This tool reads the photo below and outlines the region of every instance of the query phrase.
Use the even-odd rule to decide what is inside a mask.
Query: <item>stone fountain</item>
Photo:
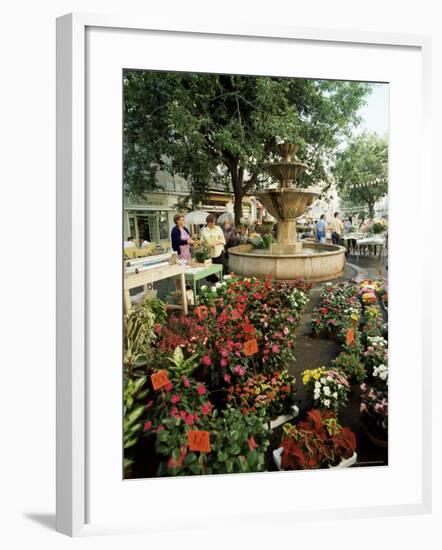
[[[278,220],[277,242],[272,244],[270,250],[254,249],[250,243],[229,249],[229,267],[231,271],[239,275],[250,276],[262,276],[271,275],[279,279],[292,279],[301,276],[310,281],[321,281],[335,278],[343,272],[345,265],[345,248],[340,246],[311,243],[305,243],[298,241],[296,228],[296,219],[306,212],[308,208],[319,194],[311,189],[296,188],[293,183],[303,172],[307,166],[293,158],[299,148],[297,144],[286,143],[278,145],[278,151],[283,160],[266,165],[267,169],[279,182],[279,186],[255,193],[257,197],[271,215]]]

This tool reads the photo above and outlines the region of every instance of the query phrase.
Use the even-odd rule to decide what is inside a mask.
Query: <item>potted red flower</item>
[[[349,467],[355,463],[357,458],[356,450],[356,436],[349,428],[340,426],[335,413],[331,412],[323,412],[313,409],[307,413],[307,419],[294,425],[285,424],[283,428],[283,437],[280,448],[274,451],[274,458],[278,469],[287,470],[330,468],[339,467],[337,468]]]

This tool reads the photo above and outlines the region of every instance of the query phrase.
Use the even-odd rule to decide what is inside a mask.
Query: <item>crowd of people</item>
[[[176,252],[178,259],[186,263],[190,263],[192,255],[191,248],[197,240],[208,248],[213,263],[223,265],[224,272],[228,273],[228,267],[229,249],[240,244],[246,244],[253,233],[252,228],[244,224],[236,228],[231,217],[227,216],[222,225],[217,225],[216,217],[212,214],[207,215],[206,224],[200,231],[198,238],[192,236],[189,230],[185,225],[185,217],[183,213],[177,213],[174,217],[174,226],[171,232],[171,240],[172,250]],[[343,245],[345,235],[354,230],[351,218],[342,219],[339,212],[335,212],[331,221],[327,222],[324,214],[308,227],[308,231],[303,236],[314,237],[318,243],[324,244],[328,241],[336,245]],[[130,236],[124,243],[124,248],[136,246],[134,238]],[[142,238],[137,245],[141,248],[146,247],[152,244]],[[356,239],[347,239],[350,252],[356,244]],[[357,230],[363,233],[367,221],[358,224]],[[273,225],[272,233],[275,239],[277,235],[277,223]],[[260,224],[257,220],[256,225]]]

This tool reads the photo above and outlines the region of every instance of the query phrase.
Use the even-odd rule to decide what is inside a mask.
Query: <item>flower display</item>
[[[333,412],[322,412],[318,410],[312,410],[307,413],[307,419],[294,425],[288,424],[283,425],[283,437],[281,443],[282,450],[281,465],[283,470],[316,469],[336,465],[344,458],[349,458],[354,454],[356,446],[356,439],[354,434],[349,428],[341,426]]]
[[[384,337],[380,336],[375,336],[373,337],[367,337],[367,347],[364,353],[365,362],[368,367],[372,367],[388,363],[388,342]]]
[[[219,387],[233,379],[240,380],[246,378],[252,365],[254,372],[273,373],[294,359],[295,330],[308,300],[309,285],[300,280],[285,282],[276,281],[270,277],[263,279],[250,278],[242,279],[229,276],[210,287],[202,288],[199,303],[192,314],[185,318],[176,318],[170,321],[168,325],[159,329],[158,348],[165,353],[169,353],[178,345],[188,354],[198,354],[205,378],[212,389]],[[246,348],[247,341],[256,340],[256,350],[249,355]]]
[[[309,325],[313,332],[319,332],[324,330],[337,332],[342,329],[352,326],[357,329],[361,314],[361,304],[358,298],[358,290],[356,285],[352,282],[346,282],[335,285],[326,284],[320,298],[319,304],[314,310]]]
[[[333,369],[326,369],[324,366],[313,370],[307,370],[302,373],[302,380],[307,389],[308,394],[313,398],[315,406],[322,410],[333,410],[337,412],[347,401],[350,387],[347,379],[344,374]]]
[[[349,353],[348,351],[343,351],[338,355],[336,359],[332,361],[332,365],[334,369],[341,371],[345,374],[349,381],[357,383],[361,382],[365,379],[366,375],[366,370],[363,363],[360,359],[358,354]]]
[[[361,402],[360,407],[361,419],[369,432],[377,438],[381,440],[386,440],[388,435],[388,395],[387,390],[377,389],[365,383],[361,385]]]
[[[282,414],[293,413],[296,403],[295,378],[286,370],[269,374],[257,374],[250,377],[242,383],[237,384],[228,388],[227,393],[227,399],[228,403],[234,404],[245,414],[256,412],[259,409],[263,409],[270,418],[274,418]]]

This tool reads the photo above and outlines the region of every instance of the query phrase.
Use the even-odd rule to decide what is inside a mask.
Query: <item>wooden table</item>
[[[186,266],[185,277],[187,281],[191,282],[193,289],[195,304],[197,297],[197,281],[206,278],[211,275],[218,274],[222,277],[223,269],[222,264],[209,264],[208,266],[198,265],[190,266]]]
[[[147,285],[152,284],[157,281],[174,277],[180,277],[181,281],[181,290],[183,303],[182,306],[185,316],[188,312],[186,288],[185,271],[186,269],[184,265],[174,264],[176,265],[162,265],[157,267],[153,266],[134,274],[126,274],[124,277],[124,307],[126,314],[131,307],[131,303],[130,290],[142,286],[147,290]]]

